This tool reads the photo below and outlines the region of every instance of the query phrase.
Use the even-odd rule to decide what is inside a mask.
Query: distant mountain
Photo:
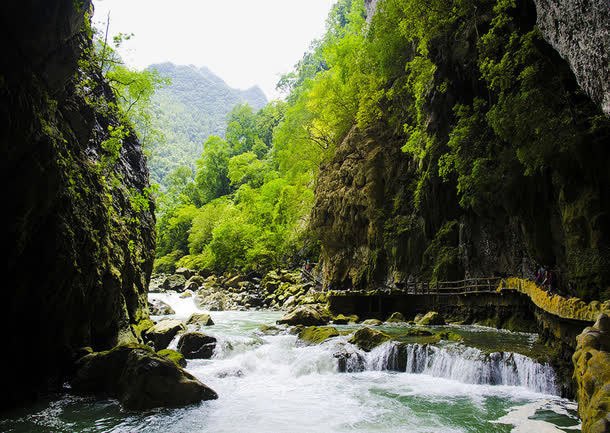
[[[195,162],[203,153],[203,145],[209,135],[224,137],[226,126],[226,116],[236,104],[248,104],[257,110],[267,105],[267,100],[262,90],[257,86],[244,90],[232,88],[206,67],[182,66],[166,63],[150,65],[161,74],[171,77],[171,85],[157,91],[153,99],[153,105],[156,115],[156,124],[163,132],[166,142],[155,145],[149,163],[152,182],[164,184],[163,179],[172,170],[182,164],[194,168]]]

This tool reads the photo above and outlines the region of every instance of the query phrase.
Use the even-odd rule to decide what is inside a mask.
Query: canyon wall
[[[138,342],[137,324],[148,317],[146,297],[153,259],[155,240],[154,204],[148,193],[148,174],[145,157],[135,133],[117,117],[112,92],[94,65],[84,66],[92,35],[89,21],[90,1],[54,0],[29,0],[3,3],[1,26],[5,43],[0,79],[0,104],[2,160],[6,189],[4,209],[8,217],[2,243],[8,248],[8,271],[3,298],[5,322],[10,325],[5,335],[5,344],[12,352],[10,374],[2,374],[2,403],[13,405],[61,385],[76,349],[87,345],[96,350],[107,349],[120,342]],[[111,128],[127,128],[120,149],[109,161],[108,141]]]

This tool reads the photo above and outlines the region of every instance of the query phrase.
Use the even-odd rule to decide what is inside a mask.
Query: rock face
[[[148,207],[136,209],[131,205],[134,194],[146,198],[149,185],[145,157],[135,134],[128,128],[116,161],[106,171],[100,168],[105,151],[101,144],[109,138],[109,127],[120,127],[120,120],[104,108],[115,101],[112,92],[95,68],[79,70],[77,61],[91,42],[87,14],[91,1],[60,0],[51,2],[36,0],[27,3],[11,0],[4,3],[0,21],[3,40],[9,41],[1,59],[0,98],[0,140],[3,151],[2,171],[6,177],[4,213],[7,217],[2,243],[7,249],[7,285],[12,288],[5,294],[6,322],[20,324],[8,332],[6,344],[20,354],[21,360],[10,375],[2,375],[0,385],[11,392],[3,393],[0,402],[12,405],[62,383],[62,376],[75,348],[89,346],[97,350],[107,349],[121,342],[138,341],[132,328],[147,318],[146,295],[154,258],[155,236],[154,202],[147,198]],[[22,321],[23,312],[28,312],[30,320]],[[46,362],[37,362],[42,353]]]
[[[323,280],[334,289],[398,287],[409,281],[456,281],[468,277],[488,277],[494,275],[513,275],[531,279],[537,263],[555,267],[561,292],[588,301],[609,299],[610,294],[610,214],[610,148],[604,144],[610,141],[610,128],[599,107],[582,95],[568,64],[539,36],[536,42],[538,63],[560,80],[540,80],[539,91],[552,95],[561,94],[563,85],[554,86],[560,81],[570,88],[579,112],[576,124],[585,126],[594,116],[603,126],[590,136],[589,129],[571,125],[569,135],[576,138],[573,143],[555,147],[543,157],[543,167],[526,174],[527,159],[517,156],[523,150],[507,135],[498,140],[498,149],[479,158],[479,162],[486,165],[494,155],[503,155],[484,169],[477,181],[489,174],[488,181],[471,204],[461,201],[465,187],[458,184],[458,173],[443,179],[440,173],[445,164],[450,140],[462,132],[453,106],[473,106],[473,97],[486,101],[491,92],[480,76],[477,29],[449,28],[431,40],[428,59],[436,66],[422,105],[426,136],[431,139],[422,153],[401,151],[410,136],[402,126],[415,122],[409,115],[415,103],[407,94],[389,101],[389,112],[363,129],[354,126],[335,148],[333,156],[319,171],[310,226],[321,243],[320,267]],[[513,28],[520,28],[516,35],[534,32],[536,10],[529,2],[517,2]],[[552,113],[566,104],[544,99],[536,102],[536,108]],[[488,27],[494,11],[480,11],[478,30]],[[537,124],[523,134],[533,134],[531,146],[536,147]],[[408,80],[406,76],[397,76],[396,84]],[[547,130],[551,143],[558,143],[552,137],[554,130]],[[476,172],[474,165],[466,175]]]
[[[535,0],[537,11],[537,24],[547,41],[567,60],[577,79],[579,84],[602,109],[606,115],[610,117],[610,6],[606,0],[575,0],[571,1],[549,0]]]
[[[203,400],[217,399],[217,394],[180,367],[174,361],[154,353],[148,346],[131,344],[118,346],[111,350],[89,354],[78,361],[77,366],[77,372],[72,382],[72,387],[76,392],[91,393],[107,393],[118,398],[125,408],[139,410],[160,407],[178,407],[198,403]]]
[[[603,433],[610,432],[610,415],[609,411],[610,403],[610,317],[602,312],[593,327],[587,327],[577,339],[578,343],[573,359],[575,368],[574,377],[577,384],[578,411],[583,424],[582,433]]]

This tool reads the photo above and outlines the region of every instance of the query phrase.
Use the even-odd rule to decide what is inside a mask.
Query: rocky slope
[[[113,101],[112,92],[95,67],[79,68],[79,59],[89,46],[91,35],[87,17],[90,1],[61,0],[57,1],[32,0],[25,2],[10,1],[3,5],[1,24],[5,45],[0,78],[0,112],[3,173],[6,177],[5,212],[8,216],[7,228],[3,232],[3,244],[8,250],[8,269],[4,302],[4,317],[9,326],[5,333],[5,345],[11,348],[11,374],[2,374],[2,403],[15,404],[61,384],[77,348],[88,345],[98,352],[119,344],[139,341],[138,323],[147,318],[146,297],[153,259],[155,239],[154,204],[146,192],[149,185],[145,158],[135,133],[128,131],[115,161],[104,168],[101,160],[109,155],[101,145],[109,138],[108,129],[122,126],[110,107]]]
[[[594,133],[591,119],[600,119],[601,110],[578,94],[576,81],[567,63],[541,38],[528,48],[539,74],[536,88],[523,100],[533,105],[512,107],[496,97],[481,76],[478,65],[481,54],[477,44],[484,29],[489,28],[493,13],[481,11],[476,27],[449,28],[430,42],[429,58],[437,67],[424,98],[423,111],[427,134],[434,139],[422,156],[400,151],[408,137],[402,128],[415,101],[405,96],[389,101],[393,118],[383,118],[363,131],[354,127],[337,148],[331,161],[320,170],[311,225],[321,241],[322,248],[320,274],[336,288],[393,286],[409,280],[458,280],[464,277],[513,275],[531,278],[538,263],[553,266],[559,278],[559,289],[566,294],[588,300],[606,300],[610,295],[610,174],[609,127],[602,119]],[[464,164],[476,157],[484,172],[467,171],[473,181],[466,190],[457,175],[444,178],[440,173],[444,158],[456,149],[448,147],[449,140],[464,131],[473,132],[472,125],[465,129],[453,108],[458,105],[472,106],[478,104],[487,121],[501,110],[516,110],[501,123],[472,138],[497,147],[477,155],[479,148],[461,149]],[[536,12],[533,3],[523,1],[512,13],[510,31],[536,38],[534,30]],[[517,75],[511,101],[521,100],[525,82]],[[553,113],[572,110],[572,121],[553,119]],[[552,121],[566,132],[553,136],[558,129],[544,130]],[[542,131],[527,123],[538,116],[543,127]],[[543,158],[536,169],[528,169],[532,157]],[[570,107],[566,109],[566,101],[547,96],[565,94]],[[459,201],[467,193],[473,200],[464,204]],[[508,123],[516,116],[524,116],[516,125]]]

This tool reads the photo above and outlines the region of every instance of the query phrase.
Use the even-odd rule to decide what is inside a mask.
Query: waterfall
[[[417,344],[404,344],[393,342],[387,342],[364,356],[366,360],[362,369],[399,371],[416,374],[425,374],[436,377],[446,378],[470,384],[521,386],[540,393],[551,394],[558,394],[555,372],[549,364],[542,364],[525,356],[516,353],[504,352],[486,353],[478,349],[461,345],[436,346]]]

